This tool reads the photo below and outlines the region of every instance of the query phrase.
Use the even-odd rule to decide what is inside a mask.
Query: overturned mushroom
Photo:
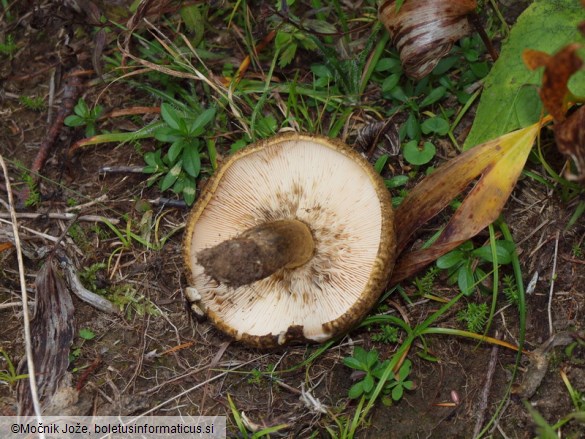
[[[254,144],[232,156],[216,173],[195,205],[187,223],[184,246],[184,254],[190,286],[186,291],[187,300],[205,312],[215,325],[230,336],[254,346],[269,347],[295,342],[320,342],[346,331],[359,322],[376,302],[384,287],[394,263],[394,227],[390,196],[380,177],[362,157],[339,141],[312,135],[288,133]]]

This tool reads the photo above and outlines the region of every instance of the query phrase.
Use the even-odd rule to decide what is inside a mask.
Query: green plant
[[[475,286],[487,278],[487,273],[479,266],[487,262],[494,263],[491,247],[487,245],[476,249],[471,241],[467,241],[454,250],[438,258],[435,265],[440,269],[447,270],[449,277],[449,281],[454,284],[456,281],[460,289],[465,295],[470,295],[473,291]],[[513,243],[506,240],[495,240],[497,264],[510,264],[512,260]]]
[[[69,360],[71,363],[77,360],[81,356],[83,345],[84,347],[85,342],[89,341],[95,338],[95,333],[88,328],[83,328],[79,331],[78,335],[80,339],[80,342],[74,346],[73,345],[69,355]]]
[[[353,384],[348,393],[349,398],[353,399],[357,399],[363,396],[369,400],[372,396],[376,385],[387,368],[390,362],[387,360],[380,362],[377,350],[365,351],[361,346],[355,348],[352,356],[343,359],[344,365],[364,374],[363,378]],[[392,400],[397,401],[401,399],[405,389],[409,390],[413,388],[413,382],[406,379],[410,373],[412,364],[409,360],[405,360],[397,374],[386,382],[382,390],[383,394],[387,394],[391,393]],[[386,398],[385,403],[391,402]]]
[[[486,303],[477,304],[472,302],[467,304],[467,308],[458,312],[457,316],[457,320],[465,323],[468,330],[472,332],[476,332],[479,333],[483,332],[489,313],[488,308]]]
[[[32,97],[23,95],[19,97],[19,102],[26,108],[33,111],[40,111],[44,110],[46,106],[44,98],[41,96]]]
[[[80,98],[74,108],[74,114],[67,116],[64,121],[65,126],[76,127],[85,126],[85,137],[91,137],[96,135],[96,125],[97,121],[104,111],[102,106],[98,105],[90,109],[84,99]]]
[[[0,347],[0,354],[3,358],[6,364],[6,369],[0,369],[0,383],[4,383],[8,385],[11,385],[20,380],[28,378],[28,374],[17,374],[16,368],[6,352]]]
[[[0,43],[0,54],[4,55],[8,55],[11,59],[14,54],[18,48],[17,44],[15,42],[14,37],[12,34],[8,34],[5,39],[5,41]]]
[[[429,294],[433,291],[434,282],[440,272],[439,268],[435,266],[431,266],[423,276],[419,277],[417,276],[414,281],[414,284],[417,290],[416,294],[420,296],[424,296]]]
[[[21,174],[21,179],[23,183],[27,186],[28,191],[28,195],[25,201],[25,206],[30,207],[36,206],[40,204],[41,199],[41,195],[36,182],[32,175],[22,167],[20,168],[24,170]]]
[[[371,337],[372,341],[386,343],[396,343],[399,339],[399,328],[389,324],[379,326],[381,331],[374,333]]]
[[[518,289],[515,278],[511,275],[504,275],[502,279],[503,287],[503,292],[506,298],[509,303],[514,305],[518,305],[519,299],[519,294]]]
[[[201,149],[204,144],[201,138],[205,132],[207,127],[213,120],[215,116],[215,108],[210,108],[199,113],[179,111],[169,104],[163,103],[161,107],[161,115],[166,125],[158,128],[154,131],[154,137],[161,142],[171,143],[167,152],[163,157],[160,149],[154,152],[145,153],[144,158],[147,165],[142,172],[152,174],[147,183],[151,185],[158,181],[162,191],[169,189],[178,194],[182,194],[185,201],[189,205],[194,202],[196,195],[196,179],[199,175],[201,170]]]
[[[244,412],[240,413],[229,393],[227,396],[229,406],[235,423],[240,433],[239,437],[246,439],[250,439],[269,438],[271,433],[275,433],[288,427],[287,423],[259,429],[251,434],[248,429],[252,427],[247,419]]]

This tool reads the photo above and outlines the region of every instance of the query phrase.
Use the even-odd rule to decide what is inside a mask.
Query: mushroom
[[[386,284],[395,260],[395,241],[391,198],[381,178],[365,159],[340,141],[316,135],[286,133],[253,144],[231,156],[210,180],[188,218],[184,242],[184,254],[189,284],[184,293],[194,310],[201,309],[218,328],[235,339],[255,347],[272,347],[295,342],[321,342],[347,331],[361,320],[378,299]]]

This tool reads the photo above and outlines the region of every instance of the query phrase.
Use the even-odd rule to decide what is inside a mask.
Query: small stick
[[[485,419],[485,414],[487,409],[489,396],[497,362],[498,354],[498,345],[493,345],[491,350],[486,379],[479,403],[479,406],[477,410],[478,414],[472,437],[477,437],[481,429]],[[498,338],[497,331],[494,337]]]
[[[559,236],[561,232],[557,231],[555,239],[555,244],[553,264],[551,275],[551,282],[549,292],[549,297],[547,309],[548,318],[549,326],[549,335],[552,336],[553,334],[552,311],[552,300],[554,292],[554,288],[555,280],[558,252]]]
[[[23,308],[24,335],[28,374],[30,392],[35,415],[38,425],[42,425],[43,421],[38,392],[33,352],[28,304],[28,293],[26,287],[26,282],[24,273],[24,264],[22,252],[14,203],[8,171],[2,155],[0,153],[0,165],[4,174],[9,204],[17,258]],[[40,431],[39,435],[40,439],[45,439],[45,433]]]
[[[479,34],[487,49],[494,63],[497,60],[499,56],[490,39],[486,33],[482,25],[479,17],[476,12],[472,12],[467,15],[467,19],[476,30]]]
[[[50,213],[30,213],[23,212],[15,214],[16,218],[25,219],[39,219],[46,218],[50,219],[67,220],[74,220],[94,222],[101,222],[105,223],[108,222],[114,225],[118,224],[120,220],[111,218],[106,218],[102,216],[96,215],[88,215],[78,216],[74,213],[60,213],[56,212]],[[10,214],[5,212],[0,212],[0,218],[11,218]]]
[[[99,168],[99,174],[114,173],[143,173],[144,169],[144,166],[106,166]]]

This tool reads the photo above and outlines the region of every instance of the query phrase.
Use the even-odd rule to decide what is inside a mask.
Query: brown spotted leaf
[[[454,0],[450,1],[438,0],[407,0],[396,13],[396,0],[388,0],[381,4],[379,10],[379,18],[391,34],[393,44],[397,47],[404,70],[407,75],[415,79],[420,79],[429,74],[440,60],[444,56],[449,52],[454,42],[471,32],[471,27],[466,16],[476,8],[476,0]]]
[[[560,152],[573,160],[576,172],[574,173],[568,171],[565,176],[568,180],[581,181],[585,181],[585,106],[582,106],[570,115],[567,119],[562,122],[555,124],[554,129],[557,146]]]
[[[581,46],[576,43],[568,45],[552,56],[540,51],[528,49],[523,52],[522,57],[527,67],[533,70],[539,67],[545,67],[540,95],[544,105],[547,110],[553,117],[555,121],[560,122],[564,120],[568,108],[567,97],[569,93],[567,84],[571,76],[583,66],[583,62],[579,57],[576,52]]]
[[[540,122],[531,126],[509,133],[471,149],[442,166],[416,186],[407,196],[396,212],[397,236],[397,248],[400,253],[412,235],[421,225],[440,212],[451,200],[465,189],[481,173],[481,177],[469,193],[433,245],[426,249],[408,252],[399,259],[392,275],[390,283],[394,284],[410,276],[442,255],[474,236],[494,221],[500,213],[514,187],[541,126]]]

